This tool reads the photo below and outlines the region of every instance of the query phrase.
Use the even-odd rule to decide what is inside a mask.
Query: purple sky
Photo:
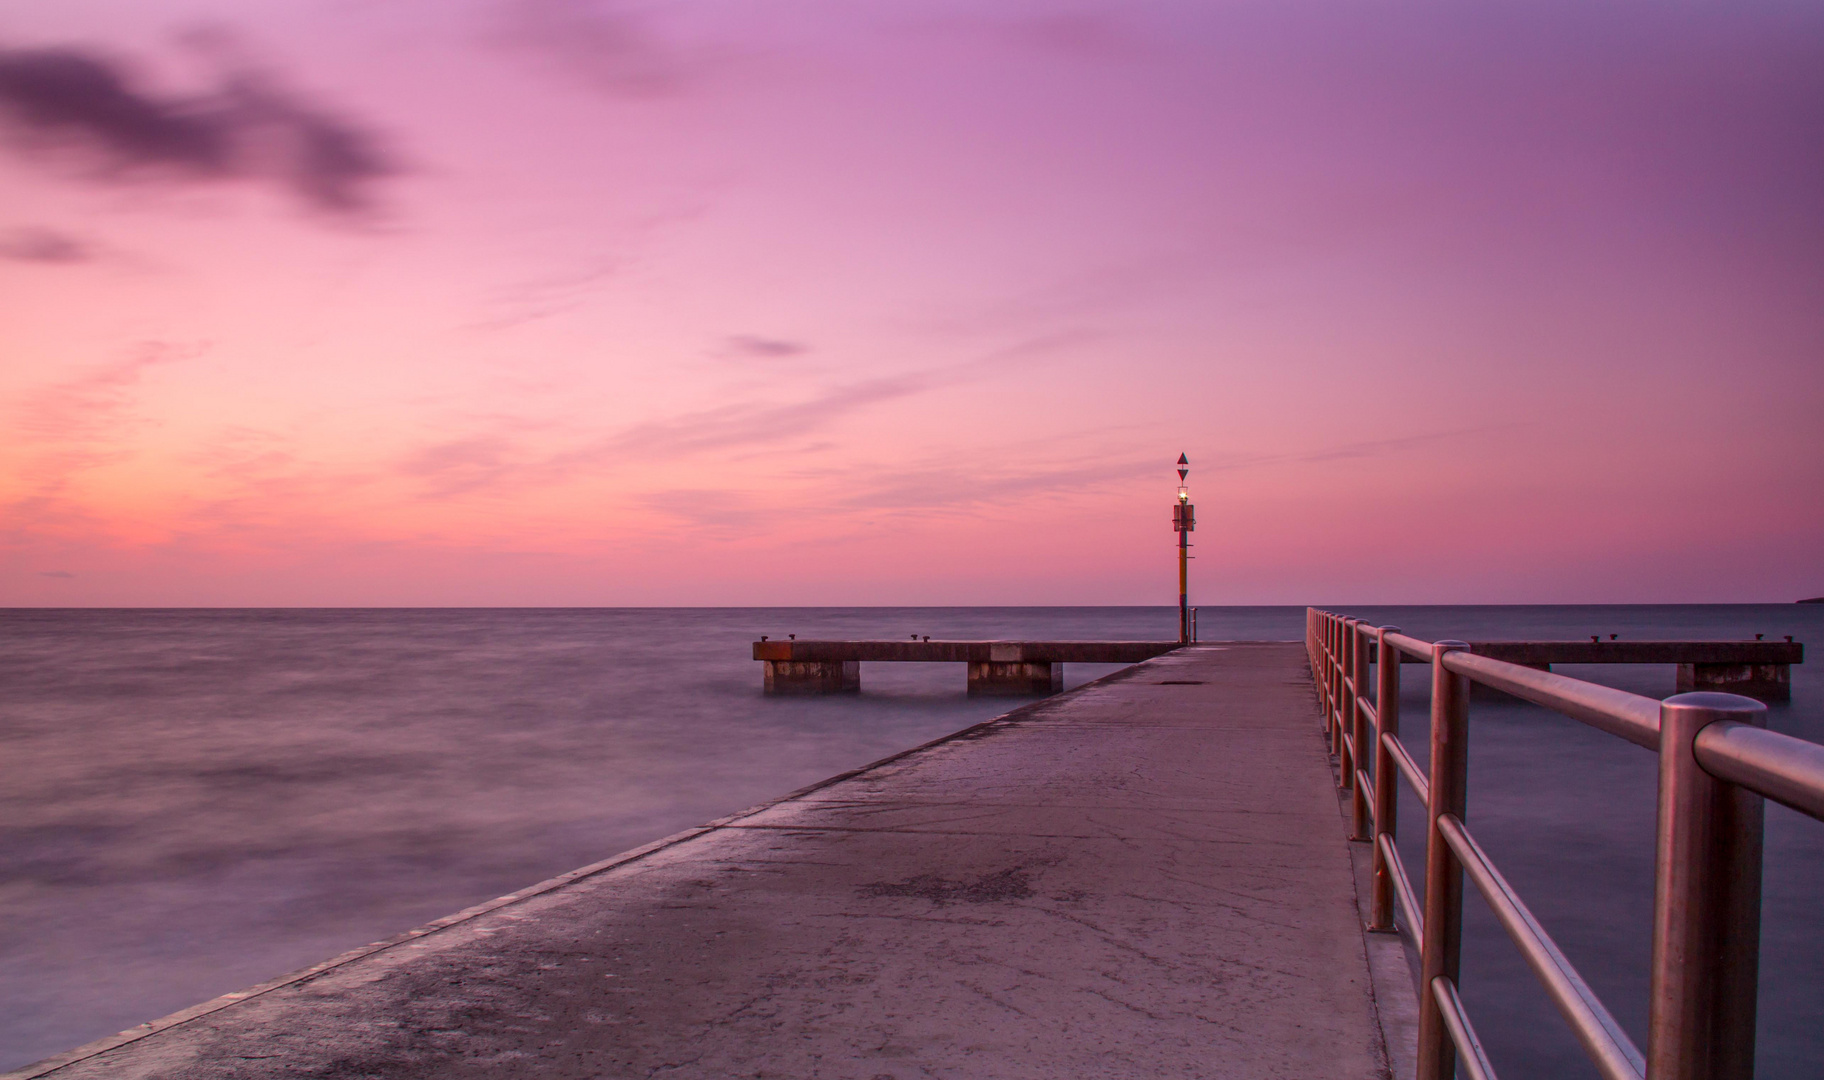
[[[1171,462],[1188,451],[1199,518],[1198,603],[1782,601],[1824,592],[1824,7],[1810,3],[728,3],[41,0],[0,16],[0,604],[635,604],[1172,603]]]

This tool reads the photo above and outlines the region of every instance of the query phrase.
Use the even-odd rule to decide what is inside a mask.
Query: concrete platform
[[[1356,906],[1355,879],[1301,643],[1193,646],[866,768],[255,989],[24,1070],[22,1076],[141,1078],[793,1077],[798,1078],[1380,1077],[1389,1074]]]
[[[1180,642],[1128,641],[1087,641],[833,640],[761,640],[753,643],[753,658],[764,663],[763,683],[766,693],[800,695],[860,692],[860,662],[960,662],[967,665],[967,691],[970,696],[1043,696],[1062,690],[1064,663],[1133,664],[1179,649]]]

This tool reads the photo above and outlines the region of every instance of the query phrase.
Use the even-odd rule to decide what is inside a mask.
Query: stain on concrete
[[[1013,868],[979,876],[972,881],[952,880],[933,874],[923,874],[895,882],[873,882],[861,886],[856,890],[859,896],[871,898],[884,897],[914,897],[928,900],[937,906],[955,902],[975,904],[1027,899],[1034,894],[1029,873],[1020,868]]]

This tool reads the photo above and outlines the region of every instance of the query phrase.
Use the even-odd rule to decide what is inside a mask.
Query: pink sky
[[[27,0],[0,18],[0,605],[1162,604],[1175,602],[1172,461],[1188,452],[1199,519],[1194,603],[1779,602],[1824,593],[1824,14],[1812,3],[818,2]],[[58,74],[77,69],[119,77],[110,120]]]

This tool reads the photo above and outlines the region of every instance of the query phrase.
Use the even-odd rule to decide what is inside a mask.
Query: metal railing
[[[1763,798],[1824,821],[1824,747],[1765,729],[1766,706],[1752,699],[1721,693],[1686,693],[1660,701],[1471,653],[1461,641],[1428,642],[1319,609],[1308,609],[1307,647],[1342,787],[1350,792],[1351,839],[1373,843],[1369,931],[1397,932],[1396,912],[1418,944],[1421,979],[1416,1080],[1450,1080],[1459,1069],[1473,1080],[1496,1077],[1458,994],[1464,876],[1477,887],[1605,1080],[1752,1080],[1760,923]],[[1638,1049],[1487,856],[1465,824],[1469,683],[1494,687],[1655,751],[1660,761],[1648,1034],[1645,1053]],[[1399,739],[1400,653],[1428,660],[1431,674],[1430,769],[1422,771]],[[1395,842],[1400,777],[1417,793],[1428,814],[1423,898],[1416,896]]]

